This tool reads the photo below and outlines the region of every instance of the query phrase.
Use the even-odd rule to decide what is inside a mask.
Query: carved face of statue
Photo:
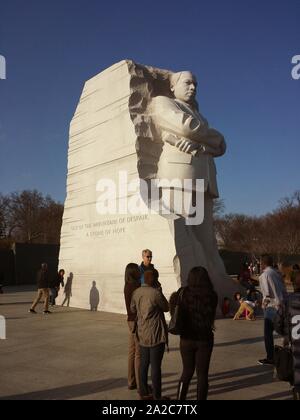
[[[196,94],[197,86],[197,82],[195,76],[190,72],[186,71],[174,74],[171,81],[171,90],[174,94],[175,98],[183,101],[189,103],[194,101]]]

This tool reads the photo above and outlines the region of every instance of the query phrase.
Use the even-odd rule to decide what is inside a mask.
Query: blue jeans
[[[50,304],[55,305],[55,300],[58,295],[58,292],[56,288],[51,288],[50,291]]]
[[[274,325],[273,323],[274,317],[276,313],[276,309],[272,308],[266,308],[264,314],[264,333],[265,345],[267,357],[268,360],[273,360],[274,358],[274,339],[273,335],[274,331]]]

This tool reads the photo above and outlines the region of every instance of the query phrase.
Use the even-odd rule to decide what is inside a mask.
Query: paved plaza
[[[127,390],[127,325],[125,316],[111,313],[90,311],[63,307],[54,307],[52,315],[42,315],[42,306],[37,307],[38,315],[27,313],[36,291],[32,287],[23,288],[5,288],[5,294],[0,295],[0,314],[7,318],[7,340],[0,340],[0,399],[41,399],[130,400],[138,399],[137,392]],[[290,386],[273,378],[273,369],[257,365],[257,359],[264,357],[263,326],[262,320],[251,322],[226,320],[217,320],[215,345],[210,372],[209,400],[250,400],[254,399],[267,400],[291,399]],[[170,352],[165,354],[163,362],[163,394],[175,399],[177,383],[181,368],[178,337],[170,336]],[[195,377],[188,396],[195,399]]]

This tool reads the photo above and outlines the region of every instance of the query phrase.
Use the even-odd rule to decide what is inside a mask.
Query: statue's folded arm
[[[151,117],[156,127],[165,132],[171,133],[180,138],[184,138],[205,146],[206,151],[205,153],[215,156],[220,156],[225,153],[226,147],[223,136],[215,130],[209,127],[207,121],[203,119],[197,118],[193,115],[186,112],[179,108],[173,99],[163,96],[159,96],[154,98],[153,99],[150,108]]]

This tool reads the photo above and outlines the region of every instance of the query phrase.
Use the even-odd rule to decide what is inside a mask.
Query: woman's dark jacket
[[[183,292],[179,313],[182,320],[183,332],[180,337],[184,339],[199,341],[205,341],[213,339],[214,323],[218,299],[217,294],[214,292],[204,294],[197,289],[185,287]],[[177,291],[178,292],[173,293],[170,299],[170,309],[171,315],[174,311],[178,296],[179,292],[182,288]]]

